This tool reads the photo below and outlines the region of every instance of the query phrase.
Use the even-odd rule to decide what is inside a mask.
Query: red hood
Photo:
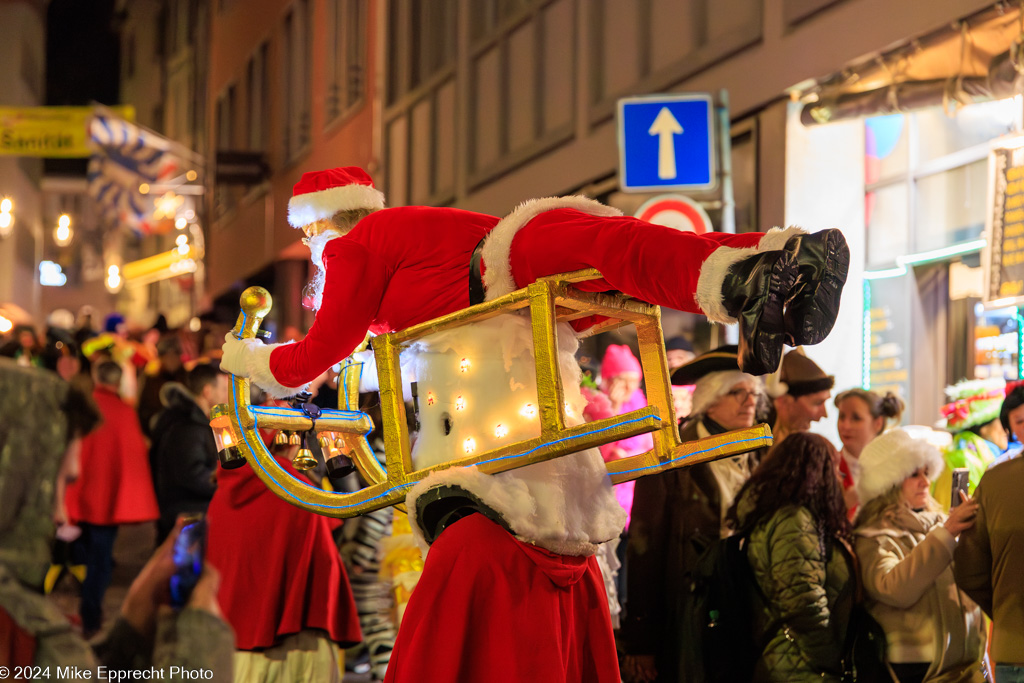
[[[579,582],[586,575],[588,556],[569,556],[557,554],[526,542],[518,541],[517,546],[549,579],[553,584],[561,588],[567,588]]]
[[[217,471],[218,484],[217,489],[217,495],[226,496],[229,506],[236,509],[250,503],[264,495],[275,496],[258,478],[253,468],[260,465],[245,466],[230,470],[218,467]],[[277,462],[292,475],[304,479],[292,466],[289,460],[284,457],[276,457]]]

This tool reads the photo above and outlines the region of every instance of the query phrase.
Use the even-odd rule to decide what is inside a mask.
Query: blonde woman
[[[984,681],[982,670],[983,640],[980,609],[956,587],[952,570],[953,553],[959,533],[973,525],[978,504],[967,498],[946,517],[930,494],[930,484],[943,470],[943,455],[925,440],[913,438],[907,430],[900,428],[884,433],[866,445],[861,454],[862,475],[858,487],[861,504],[854,531],[856,552],[860,563],[868,610],[886,631],[890,663],[900,682]]]

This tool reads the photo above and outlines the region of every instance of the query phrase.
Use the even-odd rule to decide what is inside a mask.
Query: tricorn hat
[[[301,228],[317,221],[330,218],[340,211],[363,209],[375,210],[385,208],[384,195],[374,187],[371,177],[361,168],[353,166],[312,172],[306,172],[294,186],[293,195],[288,204],[288,221],[293,228]]]
[[[738,358],[738,347],[734,345],[726,345],[700,355],[674,372],[671,379],[673,385],[696,385],[692,397],[691,415],[701,415],[719,399],[730,391],[738,384],[745,381],[753,381],[761,391],[761,383],[756,377],[742,372],[739,367]]]

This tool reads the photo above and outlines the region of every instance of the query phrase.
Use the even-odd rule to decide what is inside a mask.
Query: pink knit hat
[[[618,375],[629,372],[642,374],[641,365],[627,345],[611,345],[607,349],[603,358],[600,371],[602,378],[606,380]]]

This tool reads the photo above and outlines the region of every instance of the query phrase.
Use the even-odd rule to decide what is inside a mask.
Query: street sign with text
[[[681,94],[619,99],[618,105],[618,132],[620,163],[620,184],[623,191],[692,190],[711,190],[717,183],[712,99],[709,94]]]

